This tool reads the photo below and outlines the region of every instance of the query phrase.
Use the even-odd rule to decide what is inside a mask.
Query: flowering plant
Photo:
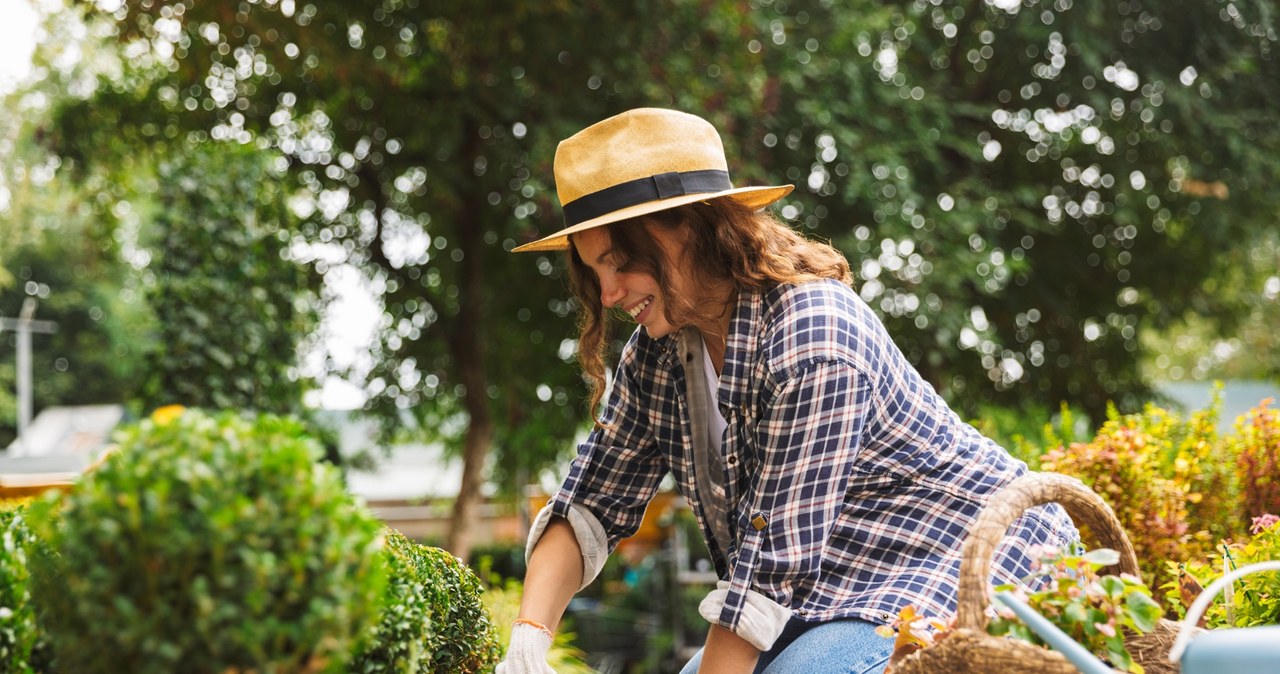
[[[1267,513],[1251,519],[1250,538],[1237,542],[1225,542],[1218,548],[1221,554],[1181,563],[1171,561],[1167,562],[1171,572],[1177,571],[1179,578],[1162,586],[1167,602],[1177,614],[1182,615],[1206,585],[1218,577],[1240,567],[1259,562],[1280,559],[1280,516]],[[1280,623],[1280,573],[1260,573],[1244,577],[1228,586],[1223,594],[1211,603],[1202,618],[1202,624],[1212,629],[1222,627],[1246,627]]]
[[[933,645],[935,641],[950,631],[953,625],[918,612],[915,606],[909,605],[902,609],[897,617],[891,624],[878,626],[875,630],[877,634],[883,637],[896,639],[890,660],[890,665],[894,664],[914,651]]]
[[[996,589],[1008,591],[1033,608],[1069,636],[1122,671],[1141,673],[1143,668],[1132,657],[1125,645],[1125,628],[1141,634],[1152,631],[1162,615],[1162,610],[1139,577],[1128,574],[1098,576],[1099,569],[1119,562],[1119,552],[1103,548],[1084,553],[1078,549],[1057,549],[1045,546],[1034,552],[1037,560],[1033,565],[1033,573],[1024,580],[1025,585],[1041,588],[1030,592],[1022,585],[1004,584]],[[993,615],[988,624],[988,633],[998,636],[1008,636],[1039,645],[1046,644],[1007,608],[1000,606],[992,609]]]

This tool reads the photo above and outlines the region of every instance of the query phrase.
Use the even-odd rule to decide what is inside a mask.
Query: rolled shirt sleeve
[[[529,556],[552,516],[562,517],[572,526],[583,555],[584,571],[583,588],[597,576],[609,555],[621,540],[634,534],[641,524],[645,510],[668,469],[649,431],[648,411],[639,405],[638,385],[627,364],[633,359],[624,357],[616,372],[601,426],[594,429],[581,445],[563,484],[535,519],[526,547],[526,557]],[[628,350],[635,346],[634,336]]]

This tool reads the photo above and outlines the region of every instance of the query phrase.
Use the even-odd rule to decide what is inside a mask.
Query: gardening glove
[[[546,657],[552,643],[552,637],[549,631],[523,622],[518,622],[513,625],[506,656],[496,669],[494,674],[556,674],[546,661]]]

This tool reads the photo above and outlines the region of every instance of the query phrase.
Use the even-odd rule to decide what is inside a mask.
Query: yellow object
[[[156,424],[161,426],[166,425],[183,414],[186,408],[183,405],[168,405],[160,407],[154,410],[151,415],[151,420]]]

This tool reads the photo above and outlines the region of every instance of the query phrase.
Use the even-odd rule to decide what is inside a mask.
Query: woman
[[[790,193],[791,186],[732,188],[719,135],[704,119],[671,110],[637,109],[597,123],[559,144],[554,170],[567,228],[515,250],[566,250],[573,291],[582,307],[580,360],[594,387],[592,410],[609,395],[563,486],[536,518],[529,538],[524,596],[501,673],[549,672],[544,655],[571,596],[597,576],[609,551],[638,528],[644,509],[668,471],[693,510],[722,582],[699,605],[710,626],[705,646],[684,672],[882,672],[893,644],[873,632],[907,605],[937,617],[954,613],[961,542],[989,495],[1025,471],[1026,466],[960,420],[895,347],[879,320],[852,289],[848,263],[834,248],[805,239],[760,209]],[[1030,571],[1030,545],[1064,545],[1078,536],[1065,512],[1055,506],[1029,510],[1010,530],[993,563],[994,580],[1007,583]],[[603,357],[610,314],[637,322],[607,387]]]

